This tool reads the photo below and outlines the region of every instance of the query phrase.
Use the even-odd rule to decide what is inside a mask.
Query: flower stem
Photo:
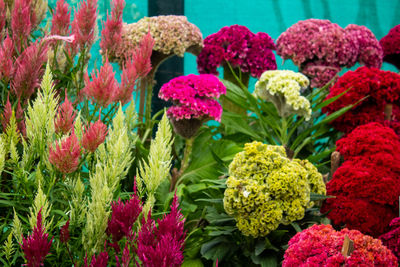
[[[174,173],[173,173],[171,181],[170,192],[172,192],[176,187],[180,178],[188,167],[190,162],[191,156],[193,149],[194,138],[193,137],[191,138],[186,139],[185,144],[184,154],[183,158],[181,162],[181,166],[179,171]]]

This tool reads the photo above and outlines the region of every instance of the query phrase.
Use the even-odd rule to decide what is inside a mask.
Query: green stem
[[[288,137],[287,132],[287,121],[285,117],[282,117],[282,124],[280,133],[281,133],[280,139],[281,143],[281,145],[286,146],[288,144],[287,135]]]
[[[149,75],[146,79],[147,79],[146,85],[147,83],[146,89],[147,93],[146,98],[145,117],[145,122],[146,128],[152,127],[151,126],[151,109],[153,90],[153,83],[154,77],[153,75]]]
[[[177,175],[173,175],[171,182],[170,191],[171,193],[174,189],[175,191],[176,186],[178,183],[180,178],[188,167],[190,162],[191,156],[193,149],[194,137],[186,139],[185,144],[184,154],[183,158],[181,162],[181,166],[180,170],[175,174]]]

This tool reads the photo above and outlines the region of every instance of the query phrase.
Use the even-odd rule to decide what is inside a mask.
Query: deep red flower
[[[107,127],[100,119],[94,123],[91,123],[89,127],[84,134],[82,138],[82,144],[83,148],[92,153],[98,148],[98,146],[104,142],[108,132]]]
[[[61,227],[60,234],[60,241],[63,243],[68,243],[68,242],[70,239],[70,235],[69,228],[70,220],[69,220]]]
[[[25,258],[27,261],[27,266],[32,267],[37,267],[42,266],[45,258],[49,253],[53,239],[53,237],[50,241],[48,240],[49,234],[45,233],[45,230],[42,224],[42,215],[40,210],[37,216],[37,223],[33,230],[32,234],[27,237],[28,238],[23,237],[23,241],[22,242],[21,247],[24,253]]]
[[[107,251],[100,252],[97,256],[93,255],[89,265],[88,265],[87,261],[87,257],[85,257],[84,262],[84,267],[107,267],[108,259],[109,261],[109,256]]]
[[[70,136],[61,140],[58,142],[56,141],[54,145],[49,147],[49,161],[61,172],[65,174],[71,173],[77,170],[79,163],[81,154],[81,150],[78,139],[73,131]]]
[[[380,236],[379,239],[381,239],[383,244],[391,250],[396,257],[400,260],[400,217],[397,217],[392,220],[389,226],[390,230],[386,233]]]
[[[384,55],[383,61],[393,64],[396,68],[400,69],[400,25],[397,25],[391,29],[387,35],[383,37],[380,41],[380,43],[383,49]]]
[[[65,100],[59,108],[58,113],[55,120],[55,130],[57,133],[66,134],[70,132],[73,128],[74,126],[74,122],[76,115],[73,108],[72,104],[69,100],[66,91],[65,96]]]
[[[59,35],[63,36],[68,34],[68,30],[70,25],[70,15],[71,15],[68,3],[67,3],[63,0],[57,1],[57,3],[56,8],[53,15],[52,22],[51,35]]]

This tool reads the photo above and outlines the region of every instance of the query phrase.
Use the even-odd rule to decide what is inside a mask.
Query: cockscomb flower
[[[89,77],[86,73],[85,78],[85,83],[86,85],[82,92],[90,99],[98,104],[103,107],[107,107],[111,103],[115,101],[116,94],[117,94],[119,89],[118,84],[115,78],[115,74],[112,67],[107,58],[106,57],[106,61],[96,74],[94,70],[92,73],[92,81],[89,80]]]
[[[100,119],[94,123],[90,123],[90,125],[86,130],[82,138],[82,147],[86,150],[92,153],[94,153],[100,144],[104,143],[106,137],[108,132],[107,127]]]
[[[146,35],[149,31],[154,40],[153,52],[154,56],[152,59],[153,66],[158,65],[162,59],[164,59],[169,56],[176,55],[182,58],[185,52],[189,52],[197,55],[202,47],[202,35],[198,27],[193,24],[188,22],[187,18],[183,16],[167,15],[169,16],[144,17],[135,23],[123,25],[122,44],[119,50],[115,51],[115,55],[111,54],[112,58],[121,63],[127,58],[133,49],[138,46],[144,35]]]
[[[0,46],[0,79],[5,81],[6,83],[12,78],[13,72],[13,60],[14,48],[14,44],[11,38],[7,35]]]
[[[90,263],[88,266],[87,257],[85,257],[84,262],[84,267],[107,267],[108,265],[109,256],[107,251],[103,251],[96,256],[97,255],[93,255],[91,259]]]
[[[372,68],[361,67],[354,71],[349,71],[339,78],[337,82],[330,88],[330,92],[326,99],[329,99],[343,93],[339,100],[332,103],[321,110],[325,113],[330,114],[352,104],[359,102],[357,105],[343,115],[331,122],[335,129],[347,133],[351,132],[357,126],[371,122],[378,122],[382,123],[386,120],[385,107],[388,103],[393,105],[393,113],[389,115],[389,120],[396,121],[400,121],[397,112],[399,105],[397,104],[400,98],[400,75],[396,73]]]
[[[227,67],[225,63],[229,62],[234,68],[238,67],[243,73],[249,73],[255,77],[259,77],[265,70],[275,70],[277,67],[274,55],[272,51],[275,49],[275,45],[271,37],[265,33],[261,33],[253,34],[247,27],[238,25],[232,25],[234,26],[224,27],[217,32],[204,39],[204,48],[197,58],[197,61],[199,73],[203,73],[217,74],[217,67],[222,66]]]
[[[184,220],[183,216],[178,208],[178,201],[175,194],[174,200],[171,206],[171,213],[167,215],[164,215],[163,219],[158,220],[159,227],[157,228],[154,221],[151,218],[151,214],[149,211],[147,222],[144,217],[142,221],[142,226],[138,234],[137,243],[137,252],[138,257],[144,266],[151,267],[174,267],[181,266],[183,262],[183,248],[186,235],[183,228]]]
[[[400,260],[400,217],[397,217],[391,221],[390,226],[389,224],[390,229],[388,232],[380,236],[379,238],[385,246],[391,250],[393,254],[397,257],[398,260]]]
[[[380,41],[380,43],[383,49],[384,56],[383,60],[395,66],[399,69],[400,69],[400,25],[397,25],[391,29],[387,35],[383,37]]]
[[[383,246],[381,241],[373,238],[358,231],[354,230],[342,229],[340,232],[333,229],[331,225],[313,225],[313,226],[298,233],[289,241],[289,246],[284,255],[283,267],[296,266],[386,266],[397,267],[397,259],[390,250]],[[349,256],[344,256],[342,252],[345,236],[354,242],[354,249]]]
[[[44,225],[43,227],[42,223],[42,219],[41,208],[37,216],[37,221],[36,225],[33,230],[32,234],[27,237],[28,238],[23,237],[23,242],[22,240],[21,249],[23,250],[25,258],[27,261],[27,266],[33,267],[42,266],[45,258],[49,253],[53,239],[53,237],[50,241],[48,240],[49,234],[45,233]]]
[[[57,1],[56,8],[54,12],[52,20],[51,35],[58,35],[63,36],[68,34],[68,32],[70,24],[70,15],[71,15],[68,3],[67,3],[63,0],[59,0],[61,1]]]
[[[215,98],[217,98],[222,94],[226,94],[226,87],[220,82],[218,78],[213,75],[207,74],[196,75],[190,74],[191,75],[177,77],[162,86],[159,93],[159,97],[164,100],[173,102],[173,106],[168,109],[167,114],[174,126],[176,132],[186,138],[192,137],[197,131],[203,122],[212,119],[220,121],[222,112],[222,107]]]
[[[299,70],[310,78],[312,87],[321,87],[331,80],[343,67],[352,67],[357,61],[365,66],[380,68],[382,61],[382,49],[379,43],[371,31],[363,26],[353,25],[349,25],[344,29],[328,20],[311,19],[297,22],[280,35],[276,42],[277,46],[277,53],[284,59],[291,59],[299,68]]]
[[[61,227],[60,232],[60,242],[64,243],[68,243],[68,242],[70,239],[70,235],[69,228],[70,220],[69,220]]]
[[[14,6],[12,10],[11,28],[13,35],[12,35],[14,43],[18,51],[21,52],[22,47],[25,47],[28,39],[33,27],[31,20],[31,16],[35,14],[32,13],[31,5],[30,1],[24,0],[14,0]]]
[[[117,242],[123,238],[124,236],[127,237],[131,234],[132,228],[135,222],[140,214],[142,210],[141,202],[137,195],[131,195],[129,200],[124,203],[119,198],[118,202],[112,202],[112,210],[111,217],[108,221],[107,234],[112,236],[113,242]]]
[[[288,224],[294,221],[302,219],[307,208],[312,207],[314,203],[310,202],[310,192],[325,194],[324,183],[321,175],[316,175],[318,172],[316,168],[307,162],[291,160],[286,156],[285,148],[281,146],[266,145],[259,142],[245,143],[244,151],[237,153],[229,166],[229,177],[226,182],[227,188],[224,193],[224,208],[227,213],[234,216],[238,229],[246,236],[260,237],[265,236],[272,231],[278,228],[280,224]]]
[[[308,121],[311,116],[311,111],[310,102],[304,97],[300,95],[300,92],[308,87],[309,81],[307,77],[302,74],[287,70],[274,70],[270,71],[265,71],[255,85],[255,94],[262,99],[266,101],[272,102],[275,106],[280,116],[285,118],[293,114],[296,114],[300,116],[304,116]]]
[[[50,163],[54,165],[59,171],[65,174],[71,173],[77,170],[79,163],[81,155],[81,149],[76,135],[73,131],[69,137],[64,138],[54,144],[49,147],[49,159]]]
[[[75,12],[74,19],[71,24],[72,28],[71,30],[73,35],[75,36],[75,40],[74,44],[76,44],[81,50],[85,47],[90,47],[93,43],[95,39],[97,12],[97,0],[86,0],[81,3],[77,11]]]
[[[107,13],[107,19],[104,24],[101,33],[101,39],[100,46],[106,56],[110,57],[111,55],[115,54],[122,42],[122,30],[123,24],[122,19],[122,15],[125,4],[125,0],[112,0],[112,7],[111,16]]]
[[[69,100],[66,91],[65,95],[65,99],[64,101],[58,109],[58,113],[54,123],[55,125],[55,130],[57,133],[66,134],[70,132],[73,128],[74,126],[74,122],[76,115],[73,108],[72,104]]]

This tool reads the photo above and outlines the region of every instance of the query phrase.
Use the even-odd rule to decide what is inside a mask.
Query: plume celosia
[[[86,130],[82,138],[82,144],[83,148],[92,153],[97,149],[100,144],[104,143],[105,139],[107,135],[107,126],[100,119],[94,123],[90,123],[90,125]]]
[[[72,104],[69,100],[66,91],[65,96],[65,100],[58,109],[58,113],[54,123],[55,125],[55,130],[57,133],[66,134],[70,132],[73,128],[74,126],[74,122],[76,115],[73,108]]]
[[[13,39],[18,51],[22,53],[22,47],[25,47],[29,38],[33,26],[31,20],[31,16],[33,15],[31,7],[31,0],[14,0],[14,6],[12,12],[11,28],[13,35]]]
[[[146,76],[151,70],[152,66],[151,65],[151,58],[152,52],[155,42],[149,31],[146,35],[144,35],[139,44],[134,50],[131,57],[131,62],[135,64],[137,75],[142,78]]]
[[[69,137],[64,138],[58,142],[56,140],[55,144],[49,147],[49,161],[61,172],[65,174],[71,173],[77,170],[79,164],[81,153],[81,149],[77,137],[73,131]]]
[[[104,251],[100,253],[96,256],[94,254],[91,259],[89,266],[87,262],[87,257],[85,257],[84,262],[84,267],[107,267],[108,262],[109,258],[107,251]]]
[[[137,243],[137,249],[136,253],[144,266],[149,267],[171,267],[180,266],[183,262],[183,248],[186,234],[184,231],[184,220],[183,216],[178,208],[179,203],[176,194],[171,207],[171,213],[163,216],[163,218],[158,220],[159,227],[157,228],[154,221],[151,218],[151,214],[149,211],[147,222],[144,217],[142,221],[142,226],[138,234]]]
[[[124,237],[128,237],[131,233],[133,225],[137,219],[142,210],[141,202],[136,194],[135,195],[131,195],[129,200],[124,203],[119,198],[118,202],[112,202],[112,210],[111,217],[108,221],[107,234],[112,236],[113,242],[117,242]]]
[[[96,74],[94,70],[92,73],[92,81],[90,81],[87,73],[85,76],[85,81],[86,85],[83,90],[84,94],[94,102],[103,107],[107,107],[110,103],[114,102],[119,89],[118,84],[115,78],[115,74],[113,71],[112,67],[107,58],[106,57],[106,61]]]
[[[4,82],[8,82],[11,78],[13,74],[13,62],[14,44],[11,38],[7,35],[0,46],[0,79],[6,81]]]
[[[93,43],[95,39],[97,12],[97,0],[86,0],[81,3],[77,11],[75,12],[74,19],[71,24],[72,28],[72,33],[75,37],[75,40],[73,46],[77,46],[81,50],[85,47],[90,47]]]
[[[5,131],[9,125],[12,114],[14,112],[15,120],[16,120],[18,129],[20,133],[24,136],[26,136],[26,130],[24,113],[20,104],[20,102],[18,102],[17,107],[15,111],[13,111],[9,98],[7,98],[7,101],[3,111],[3,114],[1,116],[2,121],[1,122],[3,127],[3,131]]]
[[[27,47],[22,53],[16,60],[14,67],[13,79],[11,83],[11,90],[21,101],[25,101],[29,99],[32,94],[34,94],[36,88],[38,88],[44,71],[43,65],[47,60],[47,49],[48,47],[47,42],[36,42]]]
[[[70,23],[70,17],[71,13],[70,12],[68,3],[64,3],[66,2],[63,0],[57,1],[57,3],[56,8],[53,15],[52,22],[51,35],[59,35],[63,36],[67,34],[69,29]]]
[[[45,230],[42,224],[42,215],[40,210],[37,216],[37,221],[36,225],[33,230],[32,234],[27,237],[28,238],[23,237],[23,241],[22,242],[21,247],[24,253],[25,258],[27,261],[27,266],[34,267],[42,266],[45,258],[48,254],[50,250],[53,239],[53,237],[50,241],[48,240],[49,234],[45,233]]]
[[[68,242],[70,239],[70,233],[69,228],[70,220],[69,220],[61,227],[60,232],[60,242],[64,243],[68,243]]]
[[[3,0],[0,0],[0,32],[2,32],[4,27],[5,27],[6,19],[6,6]]]
[[[125,4],[125,0],[112,0],[112,7],[111,16],[107,13],[107,19],[103,26],[101,33],[101,39],[100,46],[106,56],[114,54],[121,44],[122,40],[122,30],[123,24],[122,19],[122,15]]]

